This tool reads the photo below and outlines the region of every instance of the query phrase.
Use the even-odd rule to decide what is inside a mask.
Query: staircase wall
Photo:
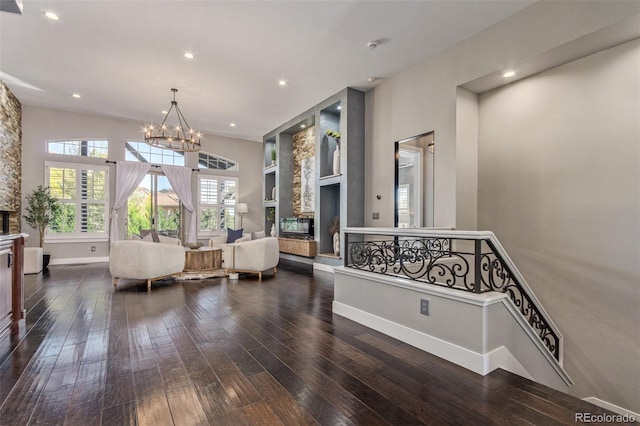
[[[492,293],[477,294],[418,283],[408,280],[338,266],[335,270],[334,284],[335,288],[333,312],[483,375],[487,374],[498,367],[562,391],[567,391],[571,380],[521,316],[506,294]],[[429,300],[429,315],[420,314],[421,299]]]

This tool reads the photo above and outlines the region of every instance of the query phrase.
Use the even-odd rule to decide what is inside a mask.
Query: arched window
[[[219,170],[238,171],[238,164],[236,161],[204,152],[199,152],[198,157],[198,166],[201,168]]]

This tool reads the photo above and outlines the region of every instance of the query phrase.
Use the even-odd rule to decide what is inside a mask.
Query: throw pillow
[[[265,238],[265,231],[259,231],[257,232],[251,232],[251,240],[262,239],[260,238]]]
[[[231,243],[235,242],[238,238],[241,238],[243,233],[243,229],[233,230],[229,228],[227,228],[227,243]]]
[[[235,243],[238,243],[247,241],[251,241],[251,236],[249,235],[245,235],[235,240]]]

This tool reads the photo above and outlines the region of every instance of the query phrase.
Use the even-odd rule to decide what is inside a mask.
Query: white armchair
[[[147,281],[147,290],[150,291],[152,281],[179,274],[183,271],[185,262],[185,249],[181,245],[175,244],[156,243],[144,241],[123,240],[112,242],[109,259],[109,269],[113,279],[113,284],[117,289],[117,283],[120,278],[143,279]]]
[[[262,278],[262,272],[271,269],[276,273],[279,260],[279,247],[277,238],[271,237],[266,237],[253,240],[233,243],[222,245],[215,245],[223,250],[223,260],[226,271],[230,273],[242,272],[258,274],[260,281]]]

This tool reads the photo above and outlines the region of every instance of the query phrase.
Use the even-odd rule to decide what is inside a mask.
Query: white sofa
[[[223,262],[226,271],[230,273],[242,272],[258,274],[260,281],[262,278],[262,272],[271,269],[277,274],[277,267],[279,260],[279,247],[277,238],[271,237],[265,237],[252,240],[249,240],[226,244],[221,244],[219,239],[210,239],[210,247],[221,248],[223,251]]]
[[[179,240],[171,238],[163,243],[157,243],[146,241],[139,241],[128,240],[116,241],[111,244],[109,260],[109,269],[113,279],[113,284],[116,289],[119,278],[144,279],[147,283],[147,290],[150,291],[152,281],[179,274],[183,271],[185,263],[185,248],[172,240]]]

